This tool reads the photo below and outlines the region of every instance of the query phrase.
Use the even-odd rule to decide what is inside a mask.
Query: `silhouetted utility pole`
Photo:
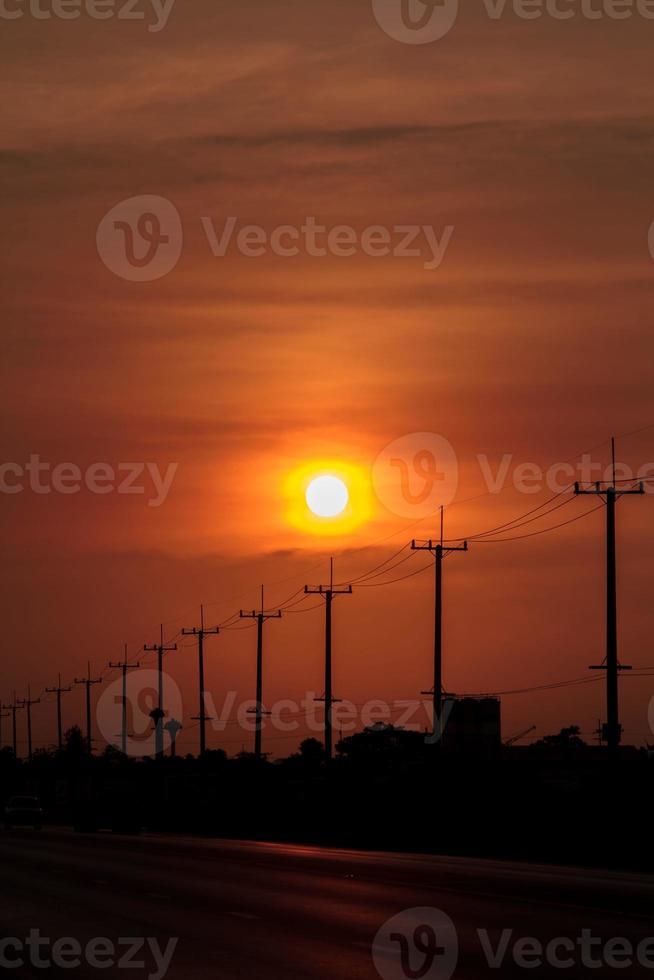
[[[155,755],[162,758],[164,750],[164,731],[163,720],[165,716],[163,690],[163,657],[165,652],[177,650],[177,644],[169,646],[164,646],[163,631],[163,624],[161,624],[160,631],[160,643],[157,645],[144,645],[144,651],[149,652],[153,651],[157,653],[158,661],[158,701],[157,718],[155,728]]]
[[[620,664],[618,658],[617,629],[617,595],[615,517],[616,502],[623,496],[644,494],[644,486],[641,482],[636,489],[623,490],[616,487],[615,470],[615,440],[612,438],[612,480],[605,485],[597,481],[592,489],[581,489],[579,482],[575,483],[574,491],[576,495],[591,495],[600,496],[606,504],[606,658],[603,664],[590,666],[594,670],[606,670],[607,723],[604,727],[603,736],[609,750],[615,751],[620,744],[622,731],[619,716],[618,678],[620,670],[630,670],[631,667]]]
[[[597,728],[594,733],[596,737],[596,740],[600,746],[604,743],[604,733],[602,724],[601,719],[598,719]]]
[[[16,699],[16,693],[14,690],[13,695],[13,703],[6,705],[4,704],[0,705],[1,709],[7,709],[12,715],[12,744],[14,756],[17,760],[17,735],[16,712],[21,708]]]
[[[4,714],[1,710],[0,713],[0,749],[2,749],[3,745],[1,729],[2,723],[2,719],[10,717],[10,712],[8,711]]]
[[[120,669],[122,673],[122,692],[121,735],[121,753],[127,754],[127,671],[130,669],[137,669],[140,665],[138,662],[133,664],[129,664],[127,655],[128,649],[126,643],[124,649],[124,661],[115,663],[111,661],[108,665],[110,669]]]
[[[58,748],[60,752],[63,747],[62,724],[61,697],[62,693],[66,693],[72,690],[70,686],[65,688],[61,686],[61,675],[59,673],[58,686],[54,688],[46,688],[46,693],[56,693],[57,697],[57,718]]]
[[[281,618],[282,614],[281,609],[273,612],[266,612],[264,608],[264,587],[262,584],[261,589],[261,611],[252,610],[251,612],[240,610],[240,617],[256,619],[257,623],[257,664],[256,687],[256,706],[252,711],[255,715],[255,756],[260,759],[262,755],[262,736],[263,716],[269,713],[264,710],[263,699],[263,627],[265,620],[273,618]]]
[[[210,635],[216,635],[220,632],[219,627],[209,628],[205,628],[204,623],[204,619],[203,606],[201,606],[201,620],[200,627],[186,628],[181,631],[183,635],[196,635],[198,640],[199,680],[199,716],[192,720],[199,720],[200,724],[200,755],[204,754],[206,747],[206,721],[210,720],[205,708],[204,663],[204,637]]]
[[[324,746],[326,759],[331,760],[333,754],[332,737],[332,706],[339,700],[333,697],[332,676],[332,605],[335,595],[352,594],[352,585],[336,588],[333,583],[333,557],[330,561],[330,586],[305,586],[304,590],[305,594],[317,594],[325,596],[325,609],[326,613],[325,626],[325,685],[324,698],[317,698],[316,701],[324,701],[325,705],[324,728]]]
[[[88,662],[88,670],[87,677],[81,679],[75,678],[74,683],[86,685],[86,717],[87,739],[87,747],[90,755],[92,752],[91,712],[91,693],[90,695],[91,686],[102,682],[101,678],[95,679],[91,679],[90,662]]]
[[[440,523],[440,542],[435,542],[430,539],[425,542],[412,541],[411,546],[412,550],[421,550],[428,551],[434,555],[435,581],[434,647],[433,689],[429,692],[420,692],[424,694],[432,694],[433,702],[433,738],[436,744],[440,744],[443,734],[443,728],[442,707],[443,703],[442,658],[442,562],[448,553],[468,550],[467,540],[461,546],[450,546],[444,547],[443,537],[444,521],[444,510],[441,506]]]
[[[28,685],[28,698],[17,701],[19,705],[27,708],[27,724],[28,746],[28,761],[32,763],[32,737],[31,714],[31,705],[40,703],[40,699],[31,699],[31,690]]]

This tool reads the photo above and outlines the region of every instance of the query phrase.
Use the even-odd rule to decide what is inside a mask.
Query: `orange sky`
[[[653,219],[651,21],[523,21],[510,13],[493,22],[479,5],[465,5],[452,32],[435,44],[405,45],[383,34],[367,2],[177,0],[165,29],[151,34],[141,22],[18,19],[1,25],[7,96],[0,108],[4,257],[3,460],[23,464],[32,453],[54,464],[139,461],[178,465],[171,492],[161,508],[148,507],[142,495],[1,495],[5,663],[2,698],[81,672],[89,656],[99,667],[120,655],[124,641],[153,643],[161,618],[176,632],[203,600],[218,619],[255,602],[261,580],[275,603],[322,573],[332,548],[344,579],[358,574],[429,529],[376,504],[369,520],[331,544],[288,525],[282,492],[286,474],[309,460],[331,457],[356,465],[368,479],[373,461],[389,442],[411,432],[438,432],[453,445],[461,468],[458,496],[447,517],[453,537],[495,526],[548,498],[506,491],[485,497],[476,454],[548,465],[600,444],[595,458],[609,462],[608,436],[652,423],[650,301],[653,269],[646,238]],[[578,677],[603,654],[602,514],[549,536],[472,549],[446,565],[446,684],[455,691],[508,689]],[[350,699],[413,697],[430,683],[431,584],[429,573],[388,588],[362,589],[337,605],[336,688]],[[229,215],[269,230],[314,216],[325,226],[453,225],[454,232],[441,267],[428,271],[417,258],[212,255],[200,219],[210,217],[219,228]],[[177,268],[156,282],[126,282],[103,266],[96,247],[97,224],[116,203],[142,194],[171,200],[181,216],[185,243]],[[620,629],[624,661],[649,664],[654,501],[647,496],[620,507]],[[321,689],[322,614],[317,610],[269,625],[267,700]],[[504,700],[505,735],[535,723],[541,733],[574,722],[589,732],[604,713],[601,685]],[[253,697],[254,636],[232,632],[212,642],[208,682],[218,701],[226,687]],[[639,744],[648,728],[649,679],[623,682],[624,723]],[[654,459],[654,429],[619,441],[619,458],[635,467]],[[171,669],[183,687],[189,715],[196,712],[193,651],[180,652]],[[34,708],[36,738],[52,739],[51,707]],[[66,700],[66,721],[82,718],[79,690]]]

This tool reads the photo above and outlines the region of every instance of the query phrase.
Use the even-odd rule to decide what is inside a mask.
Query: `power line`
[[[524,534],[503,538],[481,539],[475,542],[476,544],[497,543],[502,543],[519,540],[523,540],[529,538],[542,535],[561,528],[575,523],[582,520],[603,506],[599,505],[598,507],[594,507],[582,514],[553,526]]]

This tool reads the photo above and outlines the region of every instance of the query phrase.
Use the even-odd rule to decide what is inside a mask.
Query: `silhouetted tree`
[[[580,728],[577,726],[570,726],[562,729],[558,734],[546,736],[535,744],[541,746],[548,746],[572,750],[585,747],[587,745],[580,736]]]
[[[73,726],[64,733],[64,746],[63,751],[70,761],[74,761],[82,757],[87,754],[87,747],[86,740],[79,726]]]
[[[380,763],[385,766],[400,760],[418,759],[424,752],[425,744],[424,735],[419,732],[408,731],[402,728],[396,728],[391,724],[380,722],[338,742],[336,748],[339,755],[355,763],[370,764]]]
[[[302,741],[300,748],[300,757],[303,763],[310,767],[316,767],[324,761],[325,755],[323,744],[317,739],[311,737]]]

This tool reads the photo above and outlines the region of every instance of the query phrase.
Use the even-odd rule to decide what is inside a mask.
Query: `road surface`
[[[137,837],[77,834],[65,830],[0,832],[0,878],[2,885],[0,968],[7,976],[40,977],[56,975],[78,977],[190,980],[388,980],[450,980],[479,980],[486,977],[654,977],[654,923],[654,877],[493,861],[360,852],[308,847],[190,839],[156,835]],[[38,930],[40,961],[55,963],[48,971],[33,962],[29,930]],[[414,907],[437,911],[412,913],[384,930],[386,920]],[[80,956],[64,942],[68,936],[79,944]],[[141,967],[116,964],[127,955]],[[104,936],[111,945],[90,945]],[[488,957],[498,956],[496,968],[489,966]],[[59,959],[51,959],[56,939]],[[10,968],[21,956],[23,966]],[[136,950],[139,937],[147,942]]]

